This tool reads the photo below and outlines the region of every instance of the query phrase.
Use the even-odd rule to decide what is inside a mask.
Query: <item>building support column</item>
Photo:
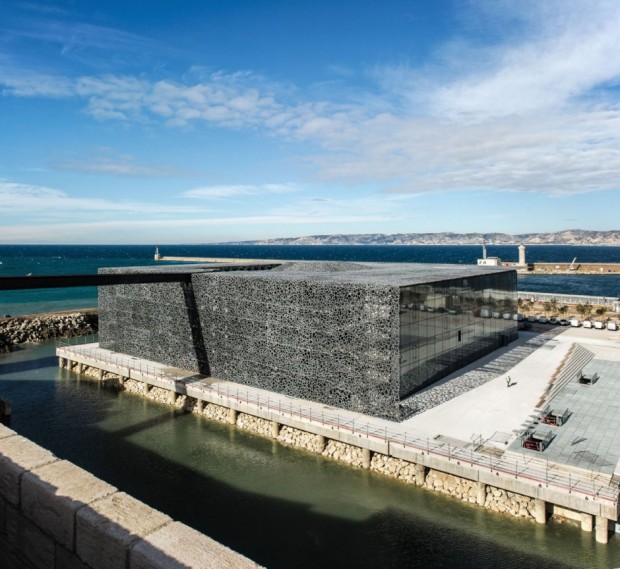
[[[152,387],[152,386],[145,382],[143,385],[143,391],[145,395],[149,393]]]
[[[608,543],[608,539],[609,523],[608,519],[597,515],[596,519],[595,538],[598,543],[606,544]]]
[[[169,403],[173,405],[175,404],[177,399],[178,395],[174,390],[171,390],[169,393]]]
[[[594,520],[594,516],[590,514],[585,513],[581,513],[581,527],[582,531],[587,532],[592,532],[593,530]]]
[[[104,378],[104,373],[106,372],[102,369],[99,369],[98,372],[98,378],[99,382],[102,382]]]
[[[280,431],[280,425],[277,421],[273,421],[271,422],[272,428],[272,437],[273,439],[277,439],[279,435]]]
[[[198,411],[199,413],[203,413],[205,406],[205,401],[203,400],[197,400],[197,405]]]
[[[485,483],[481,482],[477,482],[475,487],[476,489],[476,503],[480,506],[484,506],[486,502],[486,492],[487,488]]]
[[[318,452],[321,453],[325,450],[326,444],[326,439],[323,435],[319,435],[318,434],[317,439]]]
[[[59,357],[59,367],[61,368],[65,368],[67,363],[67,361],[65,358],[61,357]]]
[[[77,373],[81,375],[83,373],[84,367],[85,367],[83,363],[78,363],[77,366]]]
[[[536,523],[542,524],[546,524],[546,501],[539,499],[535,499],[533,507],[533,513]]]
[[[424,485],[426,477],[427,471],[426,467],[424,465],[420,464],[416,464],[415,467],[415,479],[416,485],[420,486]]]
[[[229,422],[231,425],[235,425],[237,421],[238,413],[238,411],[234,409],[230,408],[229,411]]]
[[[362,450],[362,465],[364,469],[369,469],[371,465],[372,455],[372,453],[370,449],[364,448]]]

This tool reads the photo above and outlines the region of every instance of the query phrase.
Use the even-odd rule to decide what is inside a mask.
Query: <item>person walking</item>
[[[509,388],[511,384],[511,380],[510,376],[507,376],[506,378],[506,382],[507,388]]]

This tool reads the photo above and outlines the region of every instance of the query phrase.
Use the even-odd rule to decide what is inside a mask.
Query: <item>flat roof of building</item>
[[[380,286],[398,287],[437,282],[441,281],[514,271],[513,267],[448,264],[347,262],[315,261],[284,261],[274,268],[272,261],[263,265],[259,263],[242,264],[211,263],[176,265],[149,267],[130,267],[101,269],[101,272],[144,272],[154,270],[161,272],[170,272],[213,273],[222,278],[235,278],[289,280],[300,280],[318,282],[361,284]],[[266,265],[272,266],[267,270],[256,270],[266,268]]]

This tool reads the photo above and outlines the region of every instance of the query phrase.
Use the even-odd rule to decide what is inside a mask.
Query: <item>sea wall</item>
[[[33,315],[29,316],[11,317],[0,318],[0,353],[10,352],[17,344],[28,343],[36,343],[57,338],[65,338],[90,334],[97,332],[98,328],[98,317],[97,310],[69,313]]]
[[[105,385],[116,389],[123,388],[130,392],[164,404],[173,405],[176,409],[199,414],[209,419],[234,425],[238,428],[263,436],[275,439],[281,444],[320,454],[326,458],[360,468],[366,468],[379,474],[446,495],[464,502],[477,505],[498,513],[535,520],[539,505],[536,499],[429,468],[425,466],[377,452],[371,453],[366,449],[285,425],[280,425],[269,420],[241,412],[232,414],[229,408],[211,403],[204,403],[185,395],[171,395],[171,391],[156,387],[145,390],[144,383],[130,379],[123,380],[117,375],[107,372],[102,380]],[[81,373],[93,377],[98,377],[98,369],[85,367]],[[552,511],[543,513],[551,515]]]
[[[257,564],[193,529],[148,506],[71,463],[62,459],[0,424],[0,566],[4,569],[179,569],[205,568],[240,569],[259,568]]]
[[[152,384],[153,378],[148,376],[123,377],[119,374],[131,375],[135,372],[120,365],[105,365],[115,371],[98,369],[100,362],[73,352],[70,360],[66,358],[67,351],[59,348],[59,365],[96,377],[104,384],[129,391],[187,412],[192,412],[272,439],[282,444],[300,448],[358,468],[363,468],[501,514],[544,523],[551,517],[580,523],[583,531],[594,532],[597,542],[607,543],[609,532],[616,529],[617,506],[601,503],[597,500],[562,493],[546,486],[530,484],[512,477],[500,476],[498,471],[479,469],[456,460],[450,461],[399,445],[350,433],[335,426],[314,425],[293,414],[283,413],[214,393],[211,400],[205,391],[194,389],[185,384],[172,382],[166,387]]]

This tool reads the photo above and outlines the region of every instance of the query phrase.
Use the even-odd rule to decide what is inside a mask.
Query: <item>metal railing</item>
[[[137,372],[144,377],[172,384],[174,390],[178,385],[187,386],[194,383],[205,392],[215,393],[219,399],[228,399],[278,413],[282,415],[320,426],[347,432],[360,437],[373,438],[385,443],[396,444],[420,454],[438,457],[461,466],[471,466],[503,477],[507,477],[581,496],[587,500],[604,501],[609,505],[618,506],[619,489],[610,476],[592,471],[585,473],[581,470],[527,455],[520,456],[516,454],[497,456],[477,451],[471,444],[464,447],[451,445],[429,437],[417,436],[411,432],[397,431],[355,418],[333,410],[318,410],[281,399],[263,395],[256,391],[215,383],[208,385],[200,384],[204,376],[181,375],[164,371],[162,366],[144,364],[144,360],[116,354],[108,354],[98,347],[64,341],[58,343],[60,350],[59,357],[66,357],[72,354],[85,357],[95,362],[112,365]]]

